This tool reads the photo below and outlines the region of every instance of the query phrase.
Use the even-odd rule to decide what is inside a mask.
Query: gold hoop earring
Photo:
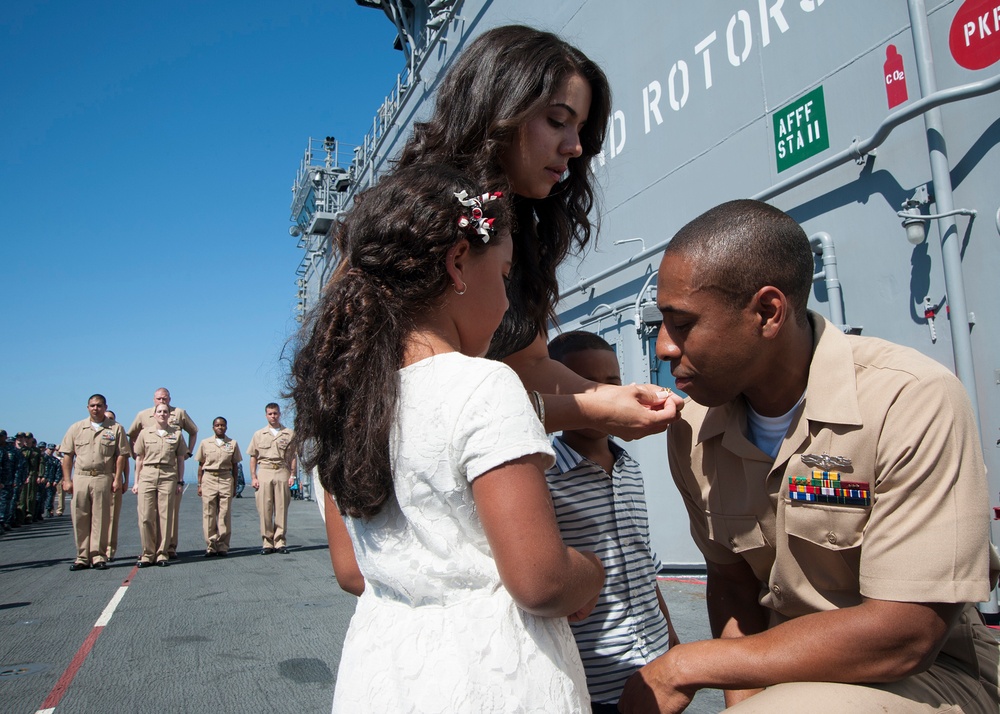
[[[455,293],[455,294],[460,296],[465,294],[467,290],[467,284],[463,283],[463,287],[461,291],[459,291],[453,284],[453,289]]]

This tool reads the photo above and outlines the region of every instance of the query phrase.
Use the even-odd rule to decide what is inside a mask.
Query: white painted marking
[[[120,602],[129,587],[124,585],[119,588],[106,607],[96,622],[94,627],[103,627],[107,625],[111,618],[117,606]]]

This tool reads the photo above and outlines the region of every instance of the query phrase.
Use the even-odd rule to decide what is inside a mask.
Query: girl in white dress
[[[333,494],[346,519],[365,586],[344,643],[333,706],[334,712],[589,712],[586,679],[566,617],[582,618],[592,609],[605,577],[598,557],[569,548],[561,541],[544,475],[554,456],[532,402],[515,373],[503,363],[482,358],[507,306],[505,283],[513,262],[509,203],[451,167],[427,164],[396,171],[359,196],[336,236],[341,261],[305,331],[291,371],[297,434],[306,446],[308,468],[316,465],[324,490]]]

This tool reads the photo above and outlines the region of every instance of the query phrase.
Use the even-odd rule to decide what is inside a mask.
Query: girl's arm
[[[324,517],[329,545],[331,561],[338,584],[344,591],[359,596],[363,593],[365,586],[364,578],[359,568],[347,528],[331,495],[319,488],[323,501]]]
[[[544,336],[540,334],[528,347],[503,359],[517,373],[526,389],[541,392],[545,405],[545,427],[549,433],[570,429],[590,428],[627,439],[633,439],[664,431],[677,417],[684,400],[654,385],[602,385],[583,378],[561,363],[550,358]]]
[[[543,469],[543,455],[531,455],[504,464],[476,478],[472,483],[473,497],[504,586],[522,609],[536,615],[551,617],[575,616],[579,620],[586,606],[593,607],[604,581],[604,568],[594,553],[583,553],[565,545],[561,538]]]

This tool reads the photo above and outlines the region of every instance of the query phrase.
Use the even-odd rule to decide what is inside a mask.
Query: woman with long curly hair
[[[588,216],[595,205],[591,161],[601,150],[610,114],[610,89],[604,71],[579,50],[553,34],[524,26],[495,27],[476,38],[459,56],[438,89],[434,114],[427,122],[417,124],[398,161],[400,167],[443,162],[468,172],[484,185],[501,186],[513,198],[516,221],[512,232],[516,259],[508,290],[510,306],[492,341],[488,357],[503,360],[516,371],[526,389],[540,392],[545,426],[550,433],[569,428],[593,428],[630,439],[661,431],[674,419],[682,401],[650,385],[610,386],[587,381],[548,356],[546,335],[558,295],[557,268],[571,252],[581,252],[598,231]]]

